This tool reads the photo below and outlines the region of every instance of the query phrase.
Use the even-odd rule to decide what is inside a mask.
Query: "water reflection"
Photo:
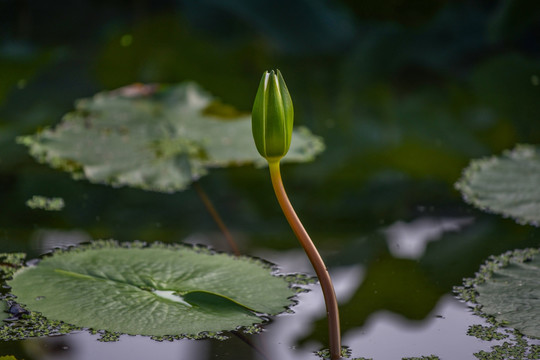
[[[433,313],[425,321],[411,321],[391,312],[380,312],[373,315],[364,327],[350,331],[344,335],[344,343],[350,346],[353,350],[353,355],[377,359],[400,359],[404,357],[416,357],[432,355],[436,355],[443,359],[459,359],[463,360],[474,359],[473,353],[483,350],[489,350],[491,344],[466,335],[468,327],[473,324],[486,323],[481,319],[472,315],[466,305],[459,302],[451,296],[445,296],[440,301]]]
[[[210,360],[209,349],[205,342],[185,340],[172,342],[157,342],[141,336],[122,336],[120,341],[107,343],[97,341],[99,335],[91,335],[85,331],[76,334],[25,341],[25,349],[32,359],[39,360],[71,360],[122,359],[149,359],[156,358],[162,360]]]
[[[58,247],[62,248],[71,246],[75,246],[81,243],[88,242],[92,240],[91,236],[87,233],[81,230],[69,230],[47,229],[39,229],[32,234],[31,241],[31,249],[40,254],[48,252]]]
[[[293,308],[294,314],[282,315],[268,327],[267,342],[278,345],[268,347],[269,358],[287,360],[315,360],[313,352],[321,349],[325,345],[321,343],[309,342],[300,347],[296,346],[300,340],[311,333],[314,321],[325,316],[325,306],[322,292],[317,284],[316,286],[311,286],[310,293],[303,293],[298,296],[299,304]],[[346,302],[354,293],[361,282],[363,275],[362,266],[350,266],[329,271],[334,283],[337,298],[340,303]],[[294,267],[302,268],[306,266],[303,253],[297,252],[289,254],[286,262],[281,261],[287,269]]]
[[[313,353],[324,345],[318,342],[307,342],[299,346],[297,341],[310,333],[314,321],[323,317],[325,312],[321,293],[317,286],[312,286],[312,292],[299,294],[300,303],[294,308],[295,313],[278,316],[266,329],[264,333],[248,337],[266,356],[261,358],[254,350],[233,336],[230,340],[225,341],[205,340],[201,341],[185,340],[170,342],[157,342],[145,337],[137,336],[122,336],[119,342],[104,343],[97,341],[98,336],[83,332],[65,336],[26,340],[23,345],[30,359],[40,360],[145,359],[152,358],[182,360],[209,360],[218,359],[257,360],[261,359],[276,360],[317,360]],[[487,351],[498,342],[481,341],[467,334],[468,326],[475,324],[488,324],[482,319],[473,315],[468,307],[451,296],[442,297],[435,309],[425,320],[418,321],[408,320],[401,316],[387,311],[380,311],[372,315],[363,327],[355,327],[343,334],[343,343],[352,348],[353,356],[377,359],[400,359],[404,357],[436,355],[443,359],[458,359],[462,360],[475,359],[473,353],[483,350]],[[363,273],[360,267],[348,267],[334,270],[331,274],[335,280],[336,292],[340,301],[345,302],[360,285]],[[302,267],[303,253],[288,254],[288,259],[295,260]]]
[[[323,297],[318,285],[313,285],[310,292],[298,295],[299,304],[293,308],[294,314],[280,315],[267,325],[263,334],[247,337],[264,352],[265,358],[258,355],[256,351],[234,336],[230,340],[223,342],[212,340],[197,341],[187,340],[160,343],[144,337],[122,336],[119,342],[107,343],[97,342],[98,336],[83,332],[67,336],[28,340],[23,343],[24,350],[29,356],[24,358],[37,360],[92,359],[146,359],[151,358],[183,360],[256,360],[260,359],[279,360],[316,360],[313,352],[323,347],[326,339],[319,336],[311,336],[306,342],[301,341],[312,334],[315,322],[326,317]],[[410,320],[401,315],[377,308],[362,326],[341,314],[344,326],[343,343],[352,348],[353,356],[385,360],[406,357],[436,355],[443,359],[475,360],[474,353],[483,350],[488,351],[498,342],[485,342],[466,334],[469,326],[475,324],[487,325],[484,320],[474,315],[467,306],[449,294],[441,297],[431,312],[421,320]],[[446,231],[456,231],[473,221],[469,218],[435,218],[423,217],[409,223],[400,222],[393,224],[384,231],[390,252],[393,256],[417,259],[421,258],[428,243],[437,239]],[[356,263],[350,266],[334,267],[330,269],[339,302],[345,308],[367,279],[368,269]],[[313,274],[312,267],[301,249],[286,252],[263,250],[254,254],[278,264],[281,273],[301,272]],[[85,237],[79,233],[64,234],[66,241],[58,232],[42,233],[36,246],[44,250],[55,246],[75,243]],[[353,308],[353,313],[362,310]],[[200,243],[201,236],[196,236]]]
[[[387,238],[388,248],[393,256],[399,258],[418,259],[422,257],[429,242],[438,240],[444,232],[453,231],[457,231],[466,226],[472,223],[474,219],[470,217],[464,218],[444,218],[422,217],[408,223],[399,221],[388,227],[385,231]]]
[[[473,315],[465,304],[459,302],[451,296],[444,296],[431,315],[424,321],[411,321],[395,314],[383,311],[372,315],[365,326],[356,328],[344,334],[343,343],[352,348],[353,356],[377,359],[400,359],[406,356],[437,355],[443,359],[475,359],[473,353],[482,350],[488,351],[494,343],[484,342],[466,334],[469,326],[473,324],[486,324],[483,320]],[[119,342],[107,343],[97,342],[98,336],[83,332],[71,335],[25,341],[25,349],[33,360],[147,359],[154,357],[161,359],[189,360],[232,359],[262,359],[253,349],[234,338],[224,342],[183,340],[172,342],[158,342],[139,336],[122,336]],[[321,343],[310,342],[297,346],[297,340],[309,333],[313,321],[324,316],[324,305],[320,291],[315,286],[313,291],[299,295],[300,304],[294,308],[296,313],[280,316],[268,326],[264,334],[250,337],[270,360],[315,360],[314,352],[322,347]],[[333,272],[338,296],[342,301],[351,295],[351,284],[358,286],[362,271],[358,268],[348,268]]]

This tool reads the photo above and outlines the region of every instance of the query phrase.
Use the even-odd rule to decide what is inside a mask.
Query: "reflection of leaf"
[[[483,265],[474,279],[466,279],[463,287],[457,289],[463,299],[479,305],[477,311],[486,316],[493,316],[498,322],[516,329],[527,336],[540,337],[540,258],[538,249],[525,249],[506,253],[497,257],[493,257]]]
[[[135,244],[120,246],[113,242],[97,242],[92,245],[71,251],[54,253],[51,257],[44,258],[37,266],[21,269],[9,283],[19,303],[24,304],[29,310],[40,312],[50,320],[60,320],[77,326],[122,333],[159,336],[170,335],[183,335],[194,336],[202,332],[216,332],[259,323],[264,321],[254,313],[277,314],[292,304],[289,298],[295,294],[286,280],[272,275],[270,267],[259,261],[243,257],[236,258],[225,254],[215,254],[203,249],[176,246],[154,245],[145,247]]]
[[[462,177],[456,185],[464,196],[465,200],[484,210],[512,217],[523,223],[537,224],[540,220],[540,156],[537,148],[527,145],[521,145],[511,151],[507,151],[501,156],[475,160],[466,168]]]
[[[194,180],[206,174],[209,168],[253,163],[260,164],[264,163],[253,145],[250,117],[246,116],[225,120],[215,116],[205,114],[205,109],[213,103],[213,97],[192,83],[185,83],[176,86],[162,87],[147,85],[135,85],[110,92],[101,93],[90,99],[84,99],[77,102],[76,111],[67,115],[62,123],[53,130],[45,130],[33,136],[21,138],[20,141],[30,147],[30,153],[40,161],[48,163],[52,166],[72,172],[75,177],[84,177],[93,182],[120,186],[125,185],[154,191],[167,192],[183,190]],[[321,140],[304,129],[299,129],[293,136],[290,152],[283,161],[310,161],[323,147]]]

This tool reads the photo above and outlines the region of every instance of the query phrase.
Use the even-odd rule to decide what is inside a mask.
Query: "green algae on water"
[[[14,341],[37,337],[64,335],[81,329],[71,325],[58,321],[50,321],[40,314],[33,312],[29,312],[28,314],[24,314],[16,320],[8,322],[5,319],[0,329],[0,341]]]

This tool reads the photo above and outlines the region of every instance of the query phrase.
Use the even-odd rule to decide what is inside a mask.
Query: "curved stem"
[[[316,248],[295,212],[289,200],[284,188],[281,177],[279,160],[275,161],[269,161],[269,168],[273,187],[280,206],[292,229],[305,251],[316,273],[320,283],[325,300],[329,329],[329,341],[331,357],[332,360],[337,360],[341,358],[341,343],[339,314],[337,300],[332,282],[326,266]]]
[[[236,257],[240,255],[238,248],[232,236],[209,198],[198,182],[193,182],[193,186],[201,200],[213,219],[214,220],[225,237],[229,245],[233,251]]]

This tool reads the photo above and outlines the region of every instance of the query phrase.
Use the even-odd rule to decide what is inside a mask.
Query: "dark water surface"
[[[134,83],[178,83],[192,80],[230,106],[229,113],[249,113],[263,70],[279,68],[285,78],[295,106],[295,122],[323,138],[327,149],[311,163],[284,165],[281,172],[292,202],[322,254],[334,279],[340,301],[344,344],[351,347],[353,356],[384,360],[433,354],[447,360],[477,359],[472,354],[495,345],[467,335],[468,325],[484,323],[453,297],[452,288],[473,275],[490,255],[539,245],[539,229],[478,210],[465,203],[454,185],[471,159],[500,153],[518,143],[540,144],[540,77],[539,9],[536,1],[368,1],[279,0],[195,1],[180,0],[92,1],[27,1],[5,0],[0,1],[0,252],[24,252],[33,259],[55,247],[96,239],[174,243],[202,243],[223,251],[231,251],[194,190],[165,194],[74,181],[68,173],[37,163],[15,139],[58,123],[78,99]],[[278,264],[282,272],[312,272],[275,200],[267,170],[246,166],[212,170],[198,181],[233,234],[242,254],[258,256]],[[20,359],[261,359],[251,347],[235,336],[224,342],[213,340],[158,343],[144,338],[123,336],[117,343],[102,343],[84,332],[73,335],[0,344],[0,355],[15,355]],[[248,337],[270,360],[315,359],[312,352],[324,346],[327,333],[321,294],[315,288],[310,294],[301,294],[294,314],[281,315],[268,324],[264,333]],[[31,209],[24,204],[35,195],[63,198],[65,206],[60,212]]]
[[[230,340],[183,340],[159,342],[140,336],[122,336],[118,342],[99,342],[99,336],[83,331],[68,335],[33,339],[12,343],[2,343],[3,351],[16,354],[25,359],[78,359],[146,359],[150,358],[186,360],[235,359],[246,359],[316,360],[314,352],[322,348],[326,336],[323,299],[318,285],[310,285],[310,292],[298,294],[298,304],[293,307],[294,314],[286,314],[278,316],[266,325],[263,333],[255,335],[245,335],[244,340],[230,333]],[[332,267],[330,271],[335,283],[336,292],[339,300],[345,310],[341,315],[344,328],[343,343],[351,348],[353,357],[363,357],[377,359],[399,359],[406,357],[436,355],[443,359],[477,359],[473,354],[482,350],[487,351],[503,341],[483,341],[467,334],[468,327],[475,324],[488,325],[483,318],[473,315],[469,307],[455,298],[451,293],[441,294],[430,309],[419,309],[426,314],[420,319],[412,319],[410,314],[404,315],[382,308],[371,312],[363,324],[356,323],[355,313],[362,312],[362,302],[351,312],[347,304],[354,300],[370,277],[365,266],[359,263]],[[382,230],[393,260],[418,262],[425,254],[428,247],[440,241],[446,232],[455,233],[472,224],[473,218],[448,218],[422,217],[410,222],[398,222]],[[280,273],[301,272],[311,274],[312,270],[304,253],[298,249],[284,250],[259,249],[253,251],[255,255],[279,264]],[[41,232],[33,244],[43,250],[75,243],[88,237],[84,232]],[[394,307],[401,302],[410,307],[410,293],[391,293],[392,301],[382,300]],[[188,242],[211,242],[216,235],[200,233],[188,238]],[[377,286],[375,292],[388,292],[383,282]],[[322,331],[313,333],[315,323],[323,326]],[[408,288],[407,292],[417,292],[423,289]],[[400,267],[395,267],[390,271],[400,273]],[[368,296],[365,303],[369,306],[371,301]]]

